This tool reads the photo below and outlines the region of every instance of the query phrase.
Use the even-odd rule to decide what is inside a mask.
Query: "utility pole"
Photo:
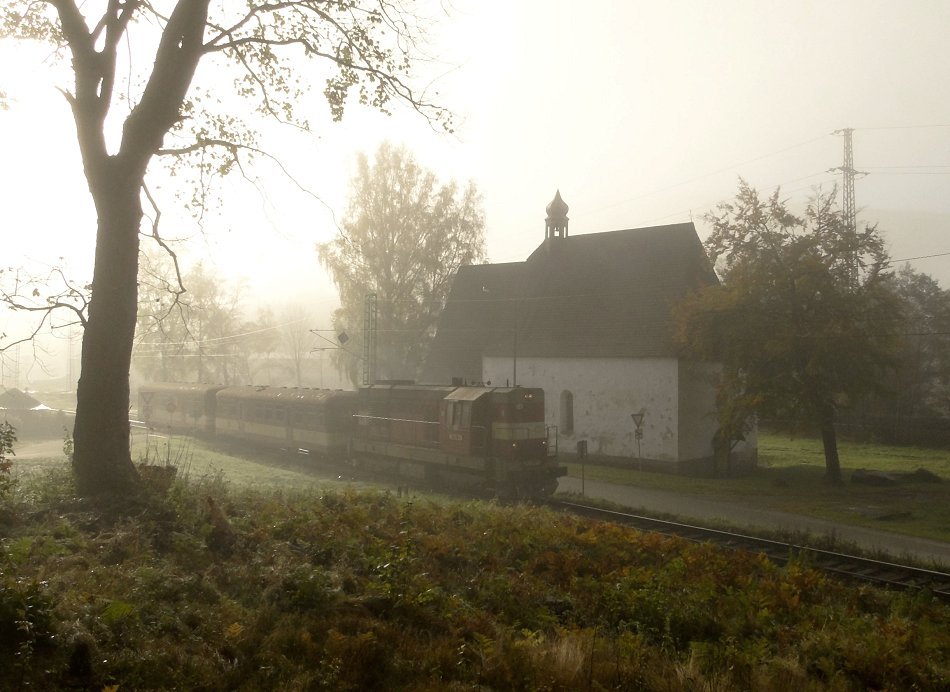
[[[365,298],[364,308],[362,378],[364,385],[373,385],[377,376],[377,293],[368,293]]]
[[[830,172],[840,171],[843,177],[842,190],[843,205],[842,214],[847,235],[848,248],[847,262],[849,277],[849,283],[852,288],[856,288],[858,277],[858,267],[856,251],[856,211],[854,181],[856,176],[867,174],[855,170],[853,164],[853,150],[852,137],[854,128],[843,128],[833,132],[832,135],[842,135],[844,146],[843,166],[830,169]]]
[[[20,379],[20,354],[21,344],[17,343],[14,348],[14,365],[13,374],[14,388],[19,389],[21,388]]]

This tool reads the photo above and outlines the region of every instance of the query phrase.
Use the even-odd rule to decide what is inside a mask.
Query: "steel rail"
[[[656,533],[678,537],[697,542],[710,542],[732,549],[761,553],[777,563],[784,564],[795,558],[805,557],[810,566],[837,577],[859,580],[883,586],[908,590],[928,591],[941,600],[950,601],[950,574],[934,570],[900,564],[722,530],[606,509],[557,499],[550,499],[545,502],[550,507],[585,517],[620,523]]]

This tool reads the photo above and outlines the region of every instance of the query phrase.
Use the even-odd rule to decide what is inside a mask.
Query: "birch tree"
[[[384,379],[415,379],[423,363],[458,267],[485,260],[484,219],[479,193],[472,182],[461,188],[454,181],[440,185],[434,172],[424,169],[407,149],[383,142],[371,160],[364,154],[359,155],[347,211],[339,237],[318,246],[318,254],[339,289],[341,306],[332,317],[337,334],[348,334],[353,340],[334,352],[340,370],[349,372],[355,384],[358,379],[365,295],[377,294],[377,373]]]

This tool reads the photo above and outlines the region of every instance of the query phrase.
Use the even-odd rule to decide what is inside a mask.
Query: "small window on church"
[[[574,429],[573,395],[570,391],[566,390],[560,394],[560,413],[559,428],[561,433],[568,435],[572,434]]]

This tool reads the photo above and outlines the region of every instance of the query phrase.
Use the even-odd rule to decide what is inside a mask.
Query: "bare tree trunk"
[[[99,214],[95,262],[88,320],[82,340],[81,376],[77,387],[77,411],[74,430],[74,448],[73,465],[80,494],[100,495],[127,492],[136,486],[138,477],[131,459],[129,413],[130,398],[129,375],[137,310],[137,294],[136,285],[140,223],[142,215],[139,193],[142,181],[134,175],[126,175],[123,165],[115,164],[109,183],[94,190]]]
[[[826,470],[825,481],[837,485],[843,483],[838,452],[835,424],[835,415],[834,408],[829,405],[824,410],[820,427],[825,459]]]

